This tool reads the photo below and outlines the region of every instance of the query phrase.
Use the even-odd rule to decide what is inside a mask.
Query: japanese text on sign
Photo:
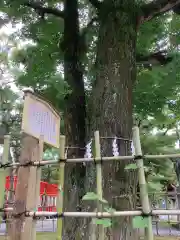
[[[59,147],[60,122],[60,118],[58,114],[44,101],[38,98],[31,94],[28,94],[25,98],[23,114],[22,131],[34,137],[39,139],[40,136],[43,136],[44,140],[46,143],[55,147]]]

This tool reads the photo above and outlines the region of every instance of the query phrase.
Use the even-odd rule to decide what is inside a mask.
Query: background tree
[[[63,98],[64,102],[64,109],[65,129],[68,145],[73,146],[82,146],[79,148],[75,148],[70,153],[71,156],[83,156],[84,154],[83,148],[85,144],[85,134],[86,129],[85,125],[86,109],[84,85],[83,79],[82,58],[83,53],[81,48],[84,36],[82,38],[79,29],[78,6],[76,1],[70,1],[68,0],[64,2],[64,10],[61,11],[63,4],[59,4],[59,1],[52,2],[47,0],[46,3],[37,3],[30,1],[14,1],[10,3],[6,1],[2,4],[6,13],[11,20],[15,19],[23,22],[25,25],[22,32],[23,37],[30,38],[35,42],[36,46],[31,46],[28,50],[27,59],[22,59],[22,54],[20,55],[21,59],[25,65],[25,73],[18,82],[29,87],[29,78],[33,79],[33,83],[31,85],[35,91],[42,94],[55,105],[56,109],[63,109],[59,98]],[[80,179],[79,175],[83,176],[85,172],[83,166],[79,165],[78,168],[74,166],[66,171],[67,180],[72,190],[75,181],[71,182],[72,176],[71,172],[76,175],[75,180]],[[66,83],[62,80],[62,75],[57,73],[62,62],[64,58],[64,76]],[[75,193],[77,202],[82,196],[77,187]],[[61,96],[61,90],[64,85],[70,87],[70,91],[65,91]],[[83,181],[77,181],[81,184],[80,189],[83,190]],[[34,64],[35,59],[39,61]],[[44,82],[41,82],[42,78],[44,78]],[[46,61],[42,61],[43,57]],[[52,97],[56,95],[56,98]]]

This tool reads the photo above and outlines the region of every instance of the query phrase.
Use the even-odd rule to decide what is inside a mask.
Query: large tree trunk
[[[83,157],[84,153],[86,130],[86,111],[85,94],[83,77],[82,56],[82,47],[80,34],[79,30],[78,13],[78,0],[65,0],[64,13],[64,67],[65,81],[69,84],[70,92],[66,95],[65,102],[65,132],[67,139],[67,145],[71,147],[68,150],[68,157]],[[66,173],[65,180],[65,211],[75,211],[80,208],[81,203],[81,199],[84,194],[84,182],[85,170],[83,164],[67,164],[65,169]],[[65,219],[64,239],[79,239],[76,238],[80,231],[76,231],[80,224],[80,220],[67,218],[69,219]]]
[[[103,156],[112,156],[112,139],[107,138],[115,136],[131,140],[132,134],[132,101],[133,87],[136,77],[136,24],[135,1],[131,0],[104,0],[103,4],[100,10],[100,16],[99,14],[100,24],[99,35],[97,47],[96,76],[96,81],[93,90],[93,123],[92,121],[93,130],[100,130],[100,135],[108,139],[101,139],[102,153]],[[136,173],[132,171],[130,172],[124,170],[125,165],[129,163],[128,161],[120,161],[122,162],[103,163],[104,187],[104,196],[113,206],[117,210],[129,210],[135,208],[136,177]],[[116,240],[125,240],[136,239],[131,224],[131,219],[127,217],[117,219],[118,223],[113,229],[111,239]],[[130,155],[130,141],[124,140],[119,140],[118,144],[119,146],[120,155]],[[112,198],[124,194],[128,196],[124,199],[120,198]]]

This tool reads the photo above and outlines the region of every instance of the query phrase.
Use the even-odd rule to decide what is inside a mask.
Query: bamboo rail
[[[51,217],[49,216],[56,218],[71,217],[90,218],[109,218],[113,217],[130,216],[142,216],[143,214],[143,212],[139,210],[132,210],[130,211],[117,211],[112,213],[104,212],[61,212],[63,213],[54,212],[42,211],[36,212],[34,211],[26,212],[25,216],[27,217],[31,216],[32,217]],[[158,209],[156,210],[152,210],[150,214],[151,216],[162,215],[180,215],[180,210],[167,210],[163,209],[159,210]],[[13,208],[4,208],[4,210],[2,211],[8,212],[13,210]]]
[[[72,158],[66,159],[66,163],[73,163],[92,162],[97,161],[95,162],[102,161],[115,161],[128,160],[132,160],[136,157],[134,156],[117,156],[113,157],[104,157],[98,158],[100,157],[90,158]],[[143,159],[156,159],[173,158],[178,158],[180,157],[180,153],[178,154],[174,154],[156,155],[143,155]],[[38,161],[36,161],[31,164],[31,166],[39,166],[52,165],[58,165],[61,160],[48,160],[44,161],[44,160],[40,162]],[[2,166],[2,168],[17,167],[21,166],[20,163],[8,163],[7,166]],[[1,164],[0,167],[1,169]],[[27,166],[22,166],[25,167]]]

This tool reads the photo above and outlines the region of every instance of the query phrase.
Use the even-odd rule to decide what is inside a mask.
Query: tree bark
[[[65,0],[64,11],[64,41],[63,45],[64,51],[64,69],[65,79],[69,86],[70,92],[66,95],[65,100],[65,113],[64,117],[65,121],[65,134],[67,138],[67,145],[70,147],[68,151],[68,157],[83,157],[84,153],[86,130],[86,105],[84,83],[83,78],[82,55],[83,52],[81,38],[79,30],[78,2],[77,0]],[[81,199],[84,194],[84,182],[85,170],[83,164],[67,164],[65,171],[66,171],[65,182],[66,186],[65,191],[65,211],[75,211],[80,208],[81,203]],[[71,219],[67,218],[69,219],[65,219],[64,239],[76,239],[76,234],[74,233],[80,234],[77,230],[80,224],[79,220],[75,219]]]
[[[73,1],[69,0],[65,0],[65,8],[64,15],[65,13],[64,26],[64,69],[65,79],[68,84],[71,92],[67,94],[65,98],[66,105],[65,114],[65,131],[67,135],[67,140],[68,144],[72,144],[77,145],[80,147],[84,147],[85,142],[86,130],[85,132],[86,126],[86,105],[84,84],[83,77],[83,73],[82,58],[83,54],[82,43],[82,39],[80,35],[79,28],[78,2],[77,0]],[[70,151],[72,156],[74,151],[74,153],[83,156],[85,152],[80,149],[74,149]]]
[[[100,25],[97,48],[96,75],[96,80],[92,91],[93,107],[92,131],[99,130],[101,135],[108,138],[101,141],[101,146],[102,156],[112,156],[112,140],[107,137],[112,137],[116,136],[131,140],[132,134],[132,109],[133,87],[136,77],[136,39],[137,41],[136,10],[135,1],[129,0],[104,0],[99,13]],[[129,162],[121,161],[121,162],[103,163],[104,187],[104,196],[108,201],[117,211],[124,210],[129,210],[135,208],[135,203],[134,199],[136,190],[136,174],[134,171],[128,172],[123,169]],[[134,231],[131,225],[131,219],[127,217],[117,219],[119,224],[115,224],[110,239],[117,240],[126,240],[135,239]],[[120,155],[131,155],[130,148],[131,141],[119,140],[118,144]],[[113,198],[123,194],[127,195],[126,199],[117,198]],[[92,181],[93,175],[92,173],[89,189],[93,186]]]

